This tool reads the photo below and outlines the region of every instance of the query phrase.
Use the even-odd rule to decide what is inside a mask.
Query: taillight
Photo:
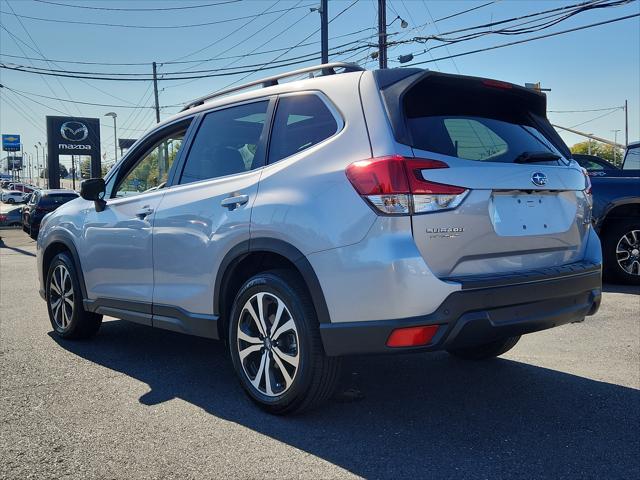
[[[455,208],[462,202],[468,193],[466,188],[432,182],[424,179],[423,170],[433,169],[448,168],[447,164],[441,161],[415,158],[405,158],[398,155],[394,155],[355,162],[347,167],[346,175],[358,193],[362,196],[379,211],[385,214],[402,215],[417,213],[426,213]]]
[[[3,222],[7,220],[7,216],[5,215],[0,215],[0,222]]]

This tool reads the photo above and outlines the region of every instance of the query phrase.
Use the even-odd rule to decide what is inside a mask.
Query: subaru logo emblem
[[[547,177],[544,173],[540,172],[534,172],[531,177],[531,180],[534,185],[538,186],[542,186],[546,185],[547,181]]]
[[[69,121],[62,124],[61,129],[61,136],[68,141],[79,142],[84,140],[88,137],[89,133],[88,128],[82,123],[75,121]]]

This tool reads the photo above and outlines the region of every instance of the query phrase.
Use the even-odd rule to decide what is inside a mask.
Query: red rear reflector
[[[513,85],[507,82],[504,82],[496,80],[486,79],[488,80],[483,80],[482,83],[486,86],[503,89],[512,89]]]
[[[387,341],[387,346],[392,347],[402,347],[419,346],[428,344],[434,336],[440,326],[437,325],[431,325],[427,326],[421,326],[402,328],[396,329],[392,332]]]
[[[448,168],[447,164],[441,161],[436,160],[414,159],[407,159],[406,163],[411,192],[412,194],[434,194],[457,195],[464,192],[465,188],[432,182],[425,180],[422,174],[422,170],[427,169],[435,169]]]

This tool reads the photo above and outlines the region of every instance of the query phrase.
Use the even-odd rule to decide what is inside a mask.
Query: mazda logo
[[[77,142],[84,141],[88,137],[89,133],[87,126],[80,122],[74,121],[70,121],[62,124],[61,129],[61,136],[65,139],[69,141]]]
[[[546,185],[547,181],[547,177],[544,173],[540,172],[536,172],[532,174],[531,179],[532,183],[537,186],[542,186]]]

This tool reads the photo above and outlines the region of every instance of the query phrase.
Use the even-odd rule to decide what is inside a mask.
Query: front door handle
[[[234,195],[226,198],[221,201],[221,206],[228,208],[231,211],[238,207],[247,203],[249,199],[249,195],[240,194],[238,195]]]
[[[148,206],[145,206],[136,212],[136,216],[140,219],[144,219],[145,218],[154,212],[154,210]]]

